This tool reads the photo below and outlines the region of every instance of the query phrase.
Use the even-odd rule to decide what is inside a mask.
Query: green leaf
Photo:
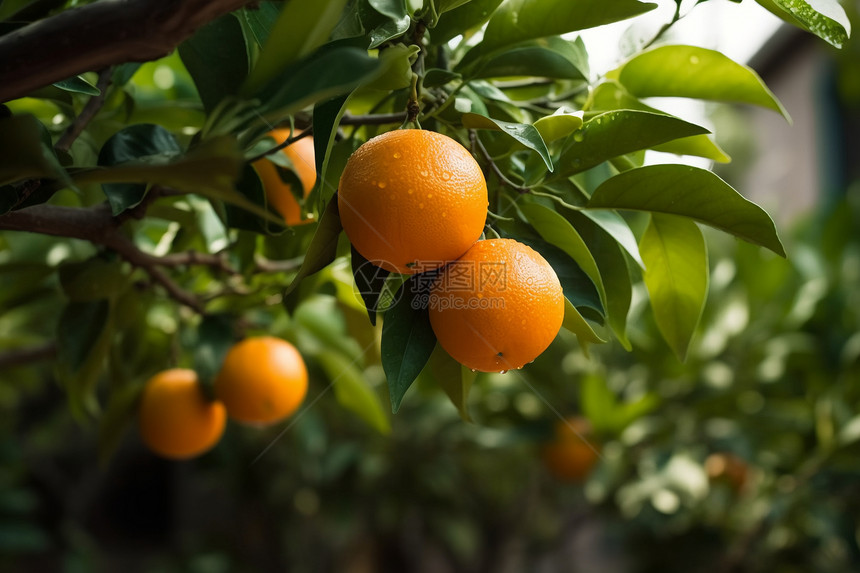
[[[636,238],[627,222],[618,214],[613,211],[590,211],[586,210],[580,212],[588,218],[616,240],[619,245],[623,248],[640,267],[644,268],[644,263],[641,258],[638,245]]]
[[[537,152],[543,160],[549,170],[553,170],[552,160],[545,143],[541,137],[540,133],[533,125],[508,122],[494,119],[474,113],[465,113],[462,117],[463,126],[469,129],[489,129],[505,133],[516,141]]]
[[[542,37],[553,36],[594,27],[631,18],[656,8],[657,4],[645,4],[636,0],[613,0],[609,3],[605,0],[507,0],[494,12],[487,25],[482,42],[466,54],[461,62],[461,66],[474,61],[479,57],[515,43]]]
[[[118,132],[105,142],[99,154],[98,165],[108,167],[138,160],[151,156],[165,156],[177,155],[183,151],[173,135],[161,126],[153,124],[136,124],[128,127]],[[140,183],[107,183],[102,186],[114,216],[139,204],[146,195],[147,185]]]
[[[701,232],[696,223],[687,218],[654,213],[640,241],[640,250],[646,265],[644,281],[649,293],[656,322],[661,333],[680,361],[685,361],[688,348],[703,311],[708,287],[708,263],[706,246]]]
[[[56,178],[67,181],[68,176],[60,164],[50,145],[50,139],[45,128],[33,115],[26,114],[0,118],[0,181],[0,185],[36,178]],[[4,191],[4,196],[0,197],[0,214],[5,213],[16,205],[22,199],[10,191]]]
[[[731,159],[722,148],[713,141],[709,135],[697,135],[678,139],[651,147],[656,151],[680,155],[688,155],[706,158],[719,163],[729,163]]]
[[[850,22],[842,6],[835,0],[756,0],[759,4],[786,21],[805,30],[809,31],[837,48],[842,48],[849,38],[851,29]]]
[[[632,297],[631,279],[626,259],[623,254],[621,245],[615,236],[602,225],[589,216],[596,214],[610,214],[617,218],[634,243],[637,257],[639,257],[639,250],[632,232],[620,216],[612,211],[569,211],[564,214],[577,229],[589,248],[598,266],[606,292],[606,301],[605,305],[607,322],[624,348],[630,351],[632,347],[626,335],[626,323]]]
[[[212,385],[216,376],[220,370],[225,356],[236,340],[233,324],[233,319],[230,315],[222,314],[206,315],[201,321],[197,330],[197,340],[193,352],[193,359],[194,369],[202,386],[210,395],[214,395]]]
[[[108,260],[100,256],[96,256],[84,261],[64,262],[59,266],[58,273],[61,286],[65,295],[72,301],[92,301],[108,297],[118,292],[125,285],[126,277],[120,260]]]
[[[241,93],[247,96],[254,94],[262,87],[273,80],[292,64],[307,56],[327,41],[339,19],[347,0],[330,0],[323,2],[316,0],[292,0],[283,5],[280,16],[272,28],[263,48],[259,59],[247,78]]]
[[[259,99],[265,103],[262,109],[264,116],[275,121],[302,109],[310,104],[350,92],[365,80],[369,80],[379,71],[380,61],[369,56],[366,50],[347,45],[337,44],[329,44],[310,56],[299,61],[269,82],[258,95]]]
[[[612,430],[612,417],[617,404],[617,399],[614,393],[609,388],[605,377],[594,373],[590,373],[582,378],[580,385],[580,402],[583,414],[587,417],[596,433],[605,433]]]
[[[386,91],[392,91],[410,87],[413,73],[411,65],[416,61],[421,48],[416,45],[410,45],[396,44],[380,52],[379,57],[380,67],[378,73],[374,79],[366,83],[364,87]]]
[[[549,208],[536,203],[524,203],[519,205],[521,211],[526,217],[528,221],[538,232],[544,240],[561,249],[570,256],[591,280],[597,289],[602,305],[606,308],[606,294],[603,282],[597,264],[588,247],[572,224],[560,214]]]
[[[249,59],[240,21],[232,14],[227,14],[200,28],[194,35],[179,46],[179,55],[193,80],[205,110],[211,113],[225,96],[237,95],[249,71]]]
[[[295,291],[303,279],[321,270],[330,264],[337,257],[337,243],[342,230],[337,201],[337,194],[335,194],[327,205],[320,219],[316,230],[307,249],[302,265],[297,274],[284,293],[285,297]]]
[[[540,77],[575,80],[588,80],[587,56],[584,58],[576,43],[556,36],[523,42],[512,47],[489,58],[469,75],[473,78],[489,78],[515,76]],[[585,71],[580,67],[585,65]]]
[[[134,423],[140,396],[144,388],[144,384],[126,384],[120,388],[112,390],[106,404],[105,409],[99,420],[98,433],[98,458],[100,463],[104,468],[120,444],[128,428]]]
[[[314,145],[314,153],[317,173],[320,183],[320,194],[324,199],[327,194],[324,184],[337,132],[337,128],[343,115],[347,110],[347,104],[351,94],[346,94],[327,100],[317,102],[314,107],[312,119],[313,123]]]
[[[96,301],[84,302],[71,302],[64,309],[59,319],[57,329],[57,364],[58,376],[65,386],[72,411],[78,418],[87,413],[93,414],[99,409],[95,394],[96,384],[110,345],[110,302],[104,298]]]
[[[327,349],[322,351],[315,357],[331,381],[336,399],[341,406],[353,412],[357,415],[371,427],[384,435],[388,435],[391,431],[390,419],[385,413],[378,396],[367,384],[362,374],[353,361],[339,353],[332,350]]]
[[[100,95],[100,90],[89,82],[82,76],[78,75],[71,78],[54,83],[54,86],[68,92],[79,93],[89,95]]]
[[[254,8],[245,8],[241,10],[252,36],[259,47],[264,45],[280,15],[281,2],[267,1],[262,1]]]
[[[757,105],[776,111],[790,121],[788,113],[758,75],[751,69],[734,61],[717,51],[693,46],[679,45],[658,47],[639,54],[606,75],[611,79],[616,79],[635,97],[683,97]]]
[[[545,142],[550,143],[567,136],[581,128],[583,124],[583,112],[569,112],[563,109],[560,109],[550,115],[544,116],[535,121],[534,126],[538,131]]]
[[[476,28],[486,22],[503,0],[473,0],[466,4],[441,14],[434,28],[430,29],[430,42],[434,45],[444,44],[459,35]]]
[[[269,220],[260,217],[243,208],[228,204],[225,209],[226,223],[229,228],[246,230],[257,233],[276,234],[284,230],[283,223],[276,225]],[[236,191],[242,195],[247,201],[263,209],[267,207],[267,199],[262,182],[256,170],[249,164],[245,164],[235,187]],[[270,211],[272,218],[281,216]]]
[[[593,343],[601,344],[608,342],[599,336],[572,303],[565,296],[564,303],[564,315],[562,327],[576,335],[581,347],[586,355],[588,354],[588,344]]]
[[[785,252],[776,231],[773,221],[763,209],[746,199],[712,172],[694,167],[679,165],[652,165],[629,170],[607,180],[597,188],[585,208],[590,209],[614,209],[644,211],[685,216],[734,235],[746,241],[769,249],[784,258]]]
[[[387,18],[383,23],[373,27],[370,36],[371,41],[368,48],[373,49],[392,39],[400,36],[407,31],[411,22],[411,19],[407,12],[404,0],[368,0],[369,5],[373,7],[377,12]]]
[[[422,286],[426,279],[422,281],[419,275],[413,275],[402,285],[395,302],[385,313],[383,323],[381,346],[382,365],[388,381],[392,410],[395,414],[398,410],[404,395],[428,361],[436,344],[436,338],[430,324],[429,314],[423,299],[426,295]]]
[[[649,148],[678,138],[707,133],[707,129],[672,116],[633,110],[619,110],[602,113],[586,121],[580,130],[569,136],[557,161],[558,168],[552,179],[560,179],[587,170],[609,159],[635,151]]]
[[[390,272],[371,263],[352,246],[351,251],[351,265],[356,287],[364,301],[370,322],[375,326],[378,306],[383,294]]]
[[[468,403],[469,394],[477,373],[471,371],[456,361],[443,349],[441,345],[437,344],[428,362],[431,376],[449,398],[457,410],[462,420],[468,422],[473,421],[469,412]]]

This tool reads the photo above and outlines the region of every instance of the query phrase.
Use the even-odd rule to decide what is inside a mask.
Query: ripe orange
[[[226,407],[229,416],[239,422],[256,425],[268,425],[279,421],[289,416],[300,406],[307,392],[308,376],[304,361],[296,348],[286,341],[271,336],[250,337],[234,345],[228,352],[215,381],[215,393]]]
[[[159,373],[148,380],[143,391],[139,408],[139,426],[142,439],[149,448],[161,456],[176,459],[190,458],[206,452],[218,442],[224,430],[226,422],[226,412],[223,403],[208,400],[199,385],[196,373],[188,369],[170,369]]]
[[[502,372],[523,367],[546,349],[560,330],[564,313],[564,300],[561,286],[555,272],[542,256],[529,247],[512,239],[496,239],[477,242],[459,259],[445,268],[433,284],[429,299],[429,310],[431,325],[441,346],[455,359],[469,368],[486,372]]]
[[[338,205],[343,228],[352,244],[366,259],[392,272],[413,274],[434,269],[461,256],[480,237],[485,223],[488,200],[486,182],[480,167],[468,151],[455,140],[436,132],[413,129],[405,129],[387,132],[371,139],[358,148],[348,160],[340,180]]]
[[[711,454],[706,458],[704,466],[706,473],[711,481],[727,483],[735,492],[740,492],[746,488],[749,478],[749,467],[746,461],[740,457],[732,453],[724,452],[717,452]]]
[[[292,192],[290,185],[284,182],[279,175],[277,167],[266,158],[256,161],[253,165],[259,176],[263,185],[268,202],[283,216],[288,226],[311,223],[313,218],[302,219],[300,206]],[[290,160],[303,187],[304,198],[308,195],[316,182],[316,171],[313,141],[311,137],[303,137],[281,150]],[[281,143],[287,140],[291,134],[289,129],[275,129],[270,134],[276,142]]]
[[[555,423],[555,438],[550,442],[544,445],[541,450],[541,456],[544,464],[552,475],[563,481],[580,482],[585,481],[598,459],[599,446],[591,438],[591,428],[589,423],[585,418],[574,417]]]

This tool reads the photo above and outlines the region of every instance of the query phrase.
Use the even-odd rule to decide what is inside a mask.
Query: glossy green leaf
[[[318,176],[319,196],[324,200],[328,200],[329,196],[337,191],[335,186],[331,190],[326,187],[328,169],[335,143],[335,138],[337,134],[337,129],[341,119],[347,110],[347,105],[351,94],[345,94],[331,99],[320,101],[315,104],[312,117],[313,127],[314,153],[315,164]]]
[[[0,170],[0,185],[21,181],[32,178],[68,178],[51,147],[45,141],[47,133],[44,127],[34,116],[27,114],[0,118]],[[0,197],[0,214],[4,213],[17,204],[22,197],[12,197],[10,192],[9,197]]]
[[[619,246],[623,248],[640,267],[644,268],[644,264],[641,258],[636,238],[627,222],[619,215],[613,211],[590,211],[586,210],[580,212],[603,229],[607,233],[618,242]]]
[[[276,234],[283,232],[285,228],[283,224],[276,224],[271,221],[238,206],[227,204],[225,207],[226,223],[229,228],[236,229],[241,229],[257,233]],[[267,199],[262,182],[257,172],[250,164],[246,164],[243,168],[235,187],[236,191],[242,195],[247,201],[264,210],[267,205]],[[270,209],[269,209],[271,217],[281,217]]]
[[[66,388],[71,409],[76,416],[81,417],[87,414],[93,414],[99,409],[95,394],[96,386],[110,343],[110,302],[104,298],[96,301],[69,303],[62,312],[57,325],[57,366],[58,376]]]
[[[183,63],[193,79],[204,108],[208,112],[214,110],[224,97],[238,94],[240,88],[248,75],[249,69],[249,58],[241,25],[236,16],[229,14],[219,18],[200,28],[194,35],[179,46],[179,53]]]
[[[373,80],[366,83],[365,87],[387,91],[402,89],[410,86],[413,74],[412,67],[420,52],[420,47],[416,45],[409,45],[397,44],[380,52],[379,56],[380,68],[378,74]]]
[[[441,14],[434,28],[429,30],[431,44],[438,45],[445,43],[459,35],[476,28],[486,22],[503,0],[471,0],[470,2],[452,10]]]
[[[722,148],[707,135],[698,135],[678,139],[652,147],[653,150],[661,152],[679,155],[687,155],[701,157],[720,163],[729,163],[731,159]]]
[[[672,45],[659,47],[640,53],[606,76],[616,79],[635,97],[682,97],[758,105],[778,112],[790,121],[788,113],[758,75],[750,68],[734,61],[717,51],[693,46]]]
[[[380,64],[378,60],[369,56],[365,50],[347,45],[329,45],[287,69],[266,85],[258,96],[265,104],[261,111],[268,117],[278,120],[307,106],[317,102],[350,92],[364,81],[372,78],[378,71]]]
[[[307,56],[328,40],[331,32],[337,24],[347,0],[333,0],[322,2],[315,0],[292,0],[285,4],[264,45],[260,57],[251,71],[242,89],[242,93],[247,96],[256,93],[265,85],[273,80],[292,64]]]
[[[210,396],[215,395],[212,387],[215,378],[221,368],[225,356],[236,340],[232,316],[225,314],[212,314],[204,317],[198,326],[197,337],[193,352],[193,366],[198,375],[198,380]]]
[[[335,194],[326,207],[320,219],[310,244],[307,249],[304,260],[297,274],[285,291],[285,297],[296,290],[303,279],[321,270],[330,264],[336,258],[338,240],[342,230],[337,201],[337,194]]]
[[[614,0],[610,2],[603,0],[507,0],[494,12],[487,25],[482,42],[465,55],[460,65],[469,64],[481,56],[512,44],[537,38],[558,35],[594,27],[631,18],[654,9],[658,5],[639,2],[635,0]]]
[[[619,341],[628,351],[632,349],[626,333],[627,317],[630,308],[632,297],[631,277],[621,245],[615,234],[625,234],[617,231],[615,221],[608,225],[597,222],[591,215],[598,214],[611,214],[620,221],[619,227],[625,229],[634,243],[636,255],[639,258],[639,249],[631,230],[624,220],[613,211],[566,211],[565,215],[577,229],[588,246],[600,271],[606,294],[606,302],[605,306],[607,322]],[[613,229],[614,233],[608,230]]]
[[[259,47],[263,46],[270,35],[273,28],[279,17],[282,3],[271,1],[263,1],[253,8],[244,8],[241,12],[255,41]]]
[[[661,333],[680,361],[685,361],[688,348],[703,311],[708,288],[708,263],[706,246],[701,231],[694,221],[687,218],[654,213],[640,241],[640,250],[647,267],[643,277],[648,290],[656,322]]]
[[[88,95],[98,95],[101,93],[99,89],[86,80],[83,76],[74,76],[74,77],[54,83],[54,86],[66,91]]]
[[[371,263],[352,246],[351,251],[351,266],[356,287],[364,302],[371,324],[375,326],[378,307],[384,292],[390,272]]]
[[[543,239],[561,249],[570,256],[592,281],[597,289],[604,308],[606,307],[606,294],[603,282],[597,265],[592,254],[580,235],[570,222],[557,212],[540,204],[534,203],[522,203],[520,207],[521,212],[525,215],[529,223],[536,229]]]
[[[588,80],[587,56],[583,58],[577,43],[555,36],[528,41],[515,45],[487,59],[470,74],[473,78],[489,78],[513,76],[544,77],[557,79]]]
[[[391,425],[389,417],[385,413],[378,396],[368,385],[355,363],[343,355],[332,350],[326,349],[319,353],[315,357],[331,381],[336,400],[342,407],[353,412],[367,424],[385,436],[391,432]]]
[[[848,40],[851,30],[850,22],[844,10],[837,0],[755,0],[761,5],[784,20],[794,25],[811,32],[837,48],[842,48]]]
[[[584,352],[588,355],[588,344],[596,343],[600,344],[608,342],[599,336],[572,303],[565,296],[564,303],[564,315],[562,327],[575,334]]]
[[[394,304],[386,312],[383,319],[381,350],[382,365],[388,381],[392,410],[396,414],[405,394],[426,364],[436,345],[436,338],[430,324],[429,315],[426,305],[422,304],[425,294],[421,286],[421,281],[414,275],[403,284]]]
[[[594,431],[598,433],[610,432],[612,427],[611,420],[618,401],[616,396],[608,386],[605,376],[594,373],[590,373],[583,377],[580,383],[580,402],[583,413],[591,423]]]
[[[474,113],[467,113],[462,116],[463,126],[469,129],[489,129],[503,132],[515,140],[538,153],[549,170],[553,170],[552,160],[545,143],[541,137],[540,133],[534,125],[508,122],[494,119]]]
[[[169,157],[181,153],[182,149],[172,134],[161,126],[153,124],[136,124],[123,129],[106,141],[99,154],[98,164],[107,167],[119,165],[152,156]],[[127,209],[138,205],[146,195],[147,185],[140,183],[105,183],[103,188],[114,215],[121,213]]]
[[[773,221],[763,209],[746,199],[721,179],[710,171],[683,165],[653,165],[634,169],[619,174],[607,180],[597,188],[585,208],[592,209],[614,209],[644,211],[685,216],[734,235],[751,243],[765,247],[784,257],[785,252],[777,234]]]
[[[371,49],[379,47],[384,43],[390,40],[400,36],[407,31],[411,22],[411,17],[407,14],[406,3],[402,0],[367,0],[369,5],[373,7],[377,12],[387,18],[383,23],[373,27],[369,35],[371,41],[369,47]]]
[[[96,256],[84,261],[64,262],[59,266],[58,273],[61,286],[65,295],[72,301],[92,301],[108,297],[118,292],[125,284],[126,279],[121,260],[109,260],[100,256]]]
[[[106,404],[104,411],[100,417],[98,428],[98,458],[101,465],[106,466],[111,457],[119,446],[128,429],[134,424],[140,397],[144,388],[144,384],[127,384],[119,388],[112,390]]]
[[[463,366],[455,360],[443,349],[441,345],[437,344],[429,360],[428,365],[432,377],[449,398],[457,410],[462,420],[472,422],[468,406],[469,395],[476,373]]]
[[[635,151],[649,148],[678,138],[707,133],[707,129],[672,116],[633,110],[619,110],[602,113],[585,122],[580,130],[571,134],[565,142],[557,162],[558,168],[552,178],[556,179],[569,176],[589,169],[609,159]]]
[[[534,122],[534,126],[538,131],[545,142],[549,143],[568,136],[582,127],[583,123],[583,112],[570,112],[563,110],[559,110],[550,115],[543,116]]]

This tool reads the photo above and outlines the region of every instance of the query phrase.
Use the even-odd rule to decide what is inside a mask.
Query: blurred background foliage
[[[295,341],[309,361],[312,388],[303,411],[286,425],[260,430],[230,425],[220,446],[194,463],[160,460],[142,447],[135,431],[123,432],[133,394],[112,393],[99,427],[71,411],[50,360],[0,368],[0,568],[4,571],[332,571],[356,573],[375,571],[581,571],[626,572],[751,571],[844,573],[860,570],[860,214],[860,185],[851,182],[783,232],[789,260],[716,233],[708,233],[711,275],[708,304],[685,364],[679,363],[657,331],[640,282],[629,317],[632,353],[614,342],[584,351],[566,330],[530,368],[504,375],[477,374],[465,408],[476,423],[466,423],[425,371],[395,417],[370,412],[363,421],[337,403],[351,398],[328,392],[331,364],[326,347],[357,360],[351,367],[383,393],[384,379],[378,356],[363,354],[379,334],[368,327],[347,266],[336,264],[306,282],[303,300],[289,320],[280,299],[284,275],[260,273],[248,290],[224,297],[224,305],[247,308],[242,327],[247,333],[266,332]],[[87,242],[0,232],[0,347],[39,345],[53,336],[65,302],[54,265],[97,255]],[[193,85],[178,56],[127,69],[129,79],[75,144],[75,155],[95,154],[120,125],[153,121],[189,138],[204,124]],[[193,344],[197,329],[177,319],[174,306],[133,287],[114,307],[116,321],[145,321],[145,340],[118,335],[106,350],[112,383],[122,386],[124,373],[159,369],[166,354],[182,365],[180,346]],[[542,464],[542,450],[558,417],[587,417],[600,457],[584,482],[562,482]],[[58,136],[87,98],[59,89],[38,99],[16,100],[13,111],[33,113]],[[210,250],[224,240],[204,202],[187,209],[188,244],[182,244],[183,230],[170,227],[174,248]],[[291,260],[306,250],[311,230],[299,228],[293,241],[248,238],[274,260]],[[845,109],[857,109],[855,41],[847,46],[838,67]],[[223,292],[231,283],[215,269],[197,268],[195,292]],[[100,188],[59,192],[55,204],[87,205],[101,200]],[[139,223],[138,236],[151,235],[155,248],[170,224],[153,216]],[[741,129],[727,150],[751,148]]]

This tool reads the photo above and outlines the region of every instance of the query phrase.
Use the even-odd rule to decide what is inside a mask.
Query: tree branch
[[[53,341],[38,346],[26,347],[13,349],[0,353],[0,370],[6,369],[27,364],[34,362],[53,358],[56,352],[56,345]]]
[[[37,88],[92,70],[99,70],[120,63],[149,61],[165,56],[203,25],[223,15],[249,4],[252,0],[103,0],[61,12],[56,15],[33,23],[0,37],[0,102],[18,98]]]
[[[71,146],[102,107],[106,96],[106,92],[111,83],[113,67],[110,67],[100,70],[96,88],[101,92],[99,94],[91,97],[82,110],[67,128],[54,146],[57,151],[68,151]]]
[[[76,208],[41,204],[0,215],[0,230],[23,231],[84,240],[104,246],[116,252],[131,264],[144,270],[176,300],[201,314],[205,312],[203,304],[192,294],[181,288],[159,267],[162,263],[160,258],[146,253],[138,248],[121,230],[122,219],[113,217],[108,204],[104,203],[90,208]],[[164,263],[168,266],[176,266],[180,259],[175,256]]]

